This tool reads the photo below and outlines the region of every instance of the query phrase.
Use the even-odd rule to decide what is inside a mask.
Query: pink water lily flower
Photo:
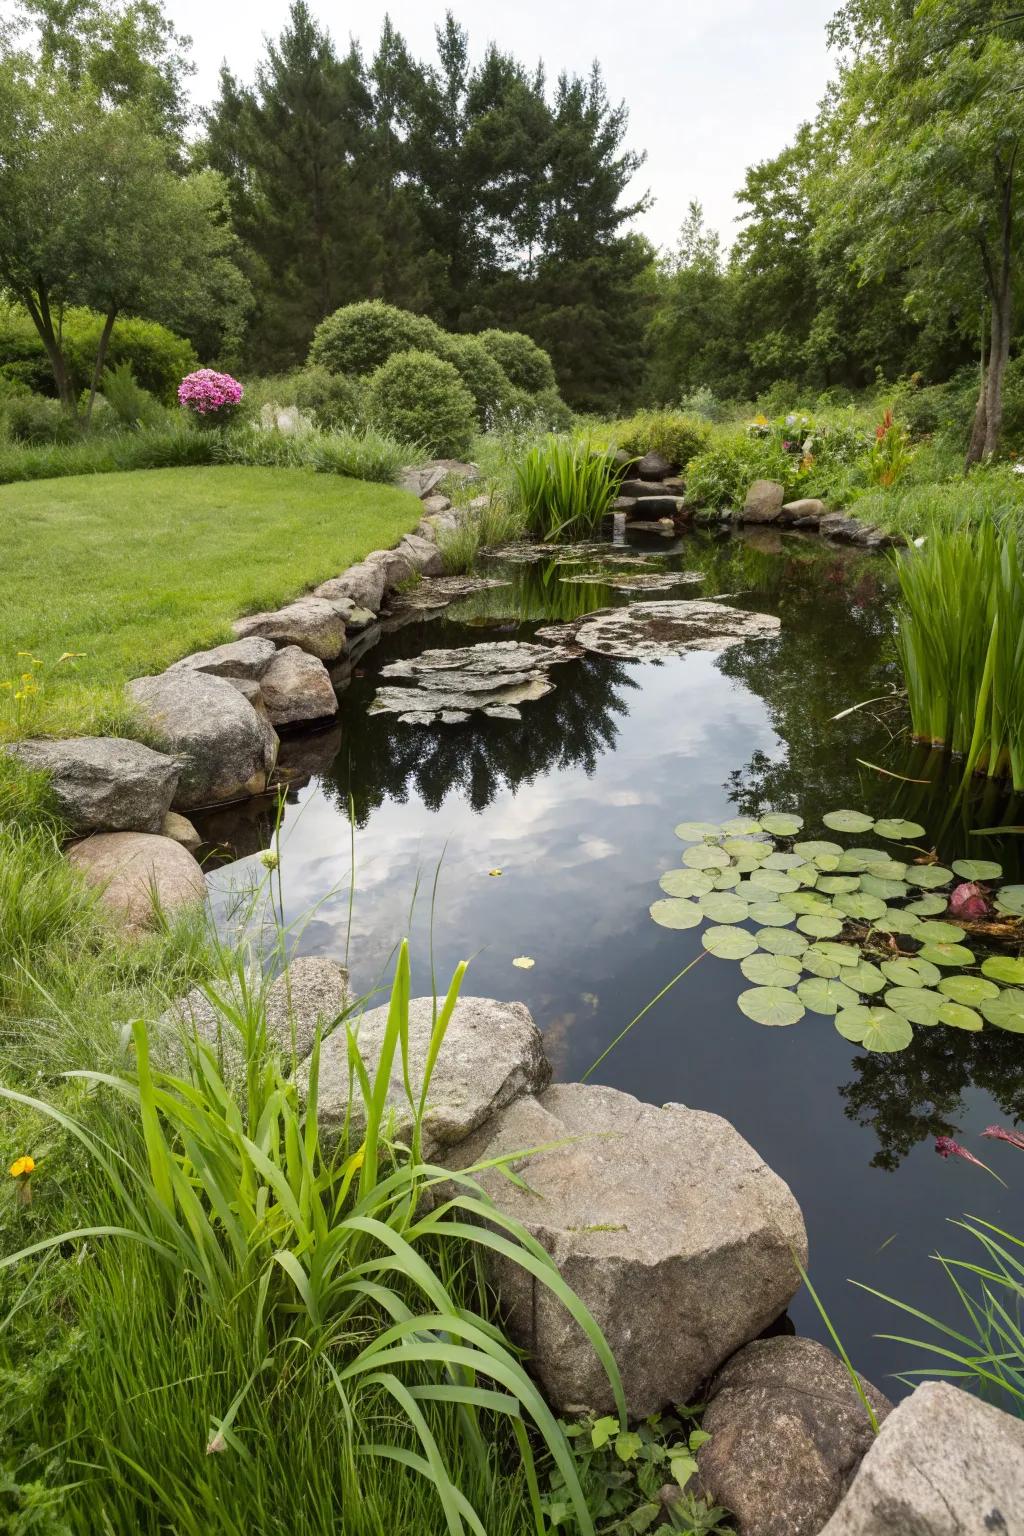
[[[981,1134],[986,1138],[1002,1140],[1024,1151],[1024,1132],[1013,1130],[1009,1130],[997,1125],[991,1125]]]

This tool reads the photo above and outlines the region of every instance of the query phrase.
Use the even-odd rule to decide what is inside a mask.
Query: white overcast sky
[[[472,54],[477,58],[490,39],[529,64],[543,58],[550,79],[563,69],[582,74],[598,58],[613,101],[624,97],[630,108],[630,145],[649,154],[636,185],[651,190],[656,202],[638,225],[656,244],[671,246],[691,197],[702,201],[707,219],[729,242],[735,236],[736,193],[748,165],[779,152],[816,108],[833,65],[825,44],[825,24],[841,0],[543,0],[452,0],[451,9],[469,32]],[[225,58],[236,75],[249,80],[267,34],[277,35],[287,17],[287,0],[166,0],[178,29],[192,35],[197,74],[192,85],[195,101],[204,105],[215,95],[218,67]],[[446,8],[443,0],[363,0],[358,6],[339,0],[311,0],[311,9],[343,48],[352,34],[370,54],[387,12],[418,58],[433,58],[433,27]]]

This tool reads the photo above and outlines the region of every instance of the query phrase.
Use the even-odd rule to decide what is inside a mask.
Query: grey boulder
[[[171,666],[168,671],[197,671],[213,675],[259,682],[274,656],[276,648],[272,640],[254,635],[248,638],[231,642],[186,656]]]
[[[839,512],[827,514],[819,519],[819,532],[822,537],[845,542],[859,542],[861,536],[866,530],[866,525],[856,518]]]
[[[818,498],[802,498],[784,504],[781,510],[779,521],[790,525],[803,520],[805,526],[811,525],[804,520],[813,520],[818,521],[827,514],[826,504]]]
[[[302,957],[292,960],[284,972],[266,986],[258,971],[249,972],[243,988],[241,977],[216,978],[206,990],[196,987],[162,1014],[157,1026],[167,1055],[179,1065],[184,1059],[183,1037],[197,1038],[215,1048],[222,1066],[232,1076],[245,1065],[244,1035],[229,1015],[249,1013],[256,1022],[261,994],[265,1007],[267,1044],[286,1058],[300,1063],[313,1049],[317,1029],[330,1029],[347,1004],[348,971],[325,957]],[[217,1007],[207,992],[223,999],[224,1008]]]
[[[191,821],[177,812],[170,811],[164,816],[159,835],[172,839],[190,852],[195,853],[202,845],[202,839]]]
[[[652,451],[640,458],[635,467],[636,473],[641,480],[648,481],[662,481],[671,474],[675,466],[659,453]]]
[[[31,739],[14,744],[6,749],[29,769],[48,773],[57,808],[74,833],[133,830],[158,834],[179,782],[180,765],[171,757],[127,738],[83,737],[61,740]]]
[[[424,1125],[424,1156],[434,1159],[444,1148],[455,1146],[514,1100],[542,1089],[550,1079],[550,1070],[535,1023],[524,1004],[461,996],[456,1005],[430,1081]],[[349,1101],[349,1068],[345,1032],[337,1032],[325,1042],[320,1058],[318,1104],[320,1123],[328,1133],[341,1131]],[[417,1095],[420,1088],[434,1020],[434,999],[426,997],[412,1000],[409,1006],[409,1076]],[[378,1064],[389,1010],[383,1005],[353,1021],[359,1049],[372,1080]],[[396,1134],[408,1135],[412,1121],[399,1055],[394,1063],[387,1098],[388,1108],[394,1111]],[[351,1125],[357,1132],[364,1124],[362,1101],[357,1090],[353,1100]],[[300,1091],[308,1090],[308,1063],[296,1073]]]
[[[314,589],[313,595],[331,602],[347,598],[354,606],[378,613],[383,600],[385,573],[378,562],[364,560]]]
[[[274,727],[332,717],[337,711],[337,700],[330,676],[323,662],[296,646],[288,646],[277,651],[260,685],[269,718]]]
[[[669,1404],[687,1402],[700,1384],[735,1350],[758,1334],[784,1310],[800,1281],[793,1254],[806,1262],[806,1235],[801,1212],[790,1190],[728,1122],[716,1115],[673,1105],[657,1108],[609,1087],[558,1083],[538,1097],[522,1098],[458,1147],[448,1165],[459,1168],[524,1149],[548,1148],[514,1163],[528,1187],[521,1189],[493,1171],[479,1179],[502,1211],[520,1220],[552,1256],[563,1277],[590,1309],[617,1359],[631,1416],[645,1417]],[[610,1410],[614,1405],[608,1379],[583,1331],[548,1290],[515,1265],[495,1256],[492,1272],[515,1341],[529,1351],[547,1398],[561,1412]]]
[[[749,1343],[728,1361],[712,1382],[702,1428],[712,1436],[697,1453],[701,1483],[712,1501],[730,1509],[740,1536],[816,1536],[839,1502],[875,1437],[868,1415],[841,1361],[820,1343],[806,1338],[777,1337]],[[891,1402],[862,1377],[860,1383],[880,1424],[892,1410]]]
[[[321,597],[307,596],[274,611],[250,615],[235,621],[232,627],[237,635],[243,638],[257,636],[271,640],[278,646],[295,645],[322,660],[332,660],[341,654],[345,643],[345,623],[331,602]]]
[[[181,773],[172,805],[175,810],[186,811],[258,794],[265,790],[276,759],[278,739],[270,723],[255,710],[229,679],[189,671],[136,679],[128,685],[128,691],[164,744],[181,761]]]
[[[994,1536],[1020,1536],[1024,1529],[1024,1422],[944,1382],[925,1382],[892,1410],[843,1499],[820,1536]]]
[[[741,515],[745,523],[770,523],[779,520],[785,497],[784,488],[779,482],[763,479],[754,481],[748,489]]]
[[[89,884],[99,889],[99,901],[126,931],[133,935],[157,924],[160,913],[169,916],[206,899],[206,884],[202,870],[192,854],[174,840],[162,836],[137,832],[99,833],[71,846],[66,857]]]
[[[435,543],[414,533],[404,536],[398,547],[398,553],[406,555],[415,573],[424,576],[442,575],[444,571],[444,563],[440,552]]]
[[[377,566],[382,572],[383,589],[385,593],[400,587],[410,580],[416,572],[416,568],[408,552],[399,548],[372,552],[366,559],[366,563]]]

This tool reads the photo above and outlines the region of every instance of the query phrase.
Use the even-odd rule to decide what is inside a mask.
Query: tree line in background
[[[740,192],[741,228],[729,251],[691,203],[675,251],[660,254],[629,226],[650,200],[635,184],[644,157],[626,147],[627,105],[610,101],[599,67],[552,81],[492,44],[473,64],[467,35],[450,13],[437,30],[437,62],[417,61],[389,21],[369,55],[354,42],[343,53],[298,0],[249,84],[223,70],[217,100],[198,117],[187,106],[188,43],[176,35],[156,0],[22,0],[0,43],[0,281],[26,308],[48,352],[59,394],[70,395],[59,327],[63,304],[86,305],[103,317],[94,380],[102,374],[104,341],[121,313],[161,320],[192,340],[202,358],[272,372],[303,362],[315,327],[341,305],[373,297],[428,315],[450,331],[523,330],[550,352],[564,397],[579,410],[622,410],[642,400],[673,403],[702,388],[728,398],[751,399],[781,379],[800,392],[857,388],[914,373],[936,382],[973,367],[981,380],[968,457],[991,453],[999,443],[1003,386],[1014,348],[1020,133],[1024,130],[1024,14],[1008,0],[847,0],[829,26],[839,70],[815,117],[780,154],[750,167]]]

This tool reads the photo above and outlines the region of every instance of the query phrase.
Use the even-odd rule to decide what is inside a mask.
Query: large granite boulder
[[[173,758],[134,741],[120,738],[83,737],[60,740],[31,739],[10,745],[6,750],[29,769],[48,773],[58,810],[73,832],[80,835],[96,831],[133,830],[158,833],[178,785],[180,766]]]
[[[376,551],[366,557],[366,564],[377,566],[382,572],[384,594],[406,584],[417,571],[408,551],[399,548]]]
[[[668,1404],[687,1402],[702,1382],[739,1347],[762,1332],[785,1308],[800,1282],[793,1254],[806,1261],[806,1236],[802,1215],[791,1191],[725,1119],[675,1104],[657,1108],[609,1087],[559,1083],[537,1097],[523,1097],[458,1146],[446,1161],[459,1169],[522,1149],[549,1148],[514,1164],[528,1187],[518,1187],[496,1172],[480,1179],[501,1210],[520,1220],[552,1256],[561,1274],[594,1314],[618,1362],[631,1415],[644,1418]],[[528,1275],[496,1257],[492,1272],[515,1341],[528,1350],[546,1395],[559,1412],[613,1409],[608,1380],[584,1333],[554,1297]]]
[[[344,621],[332,603],[321,597],[307,596],[274,611],[250,615],[233,622],[233,631],[240,637],[258,636],[271,640],[279,647],[295,645],[321,660],[332,660],[338,657],[344,648],[346,631]]]
[[[261,976],[255,971],[246,976],[244,988],[239,977],[217,978],[205,989],[197,987],[171,1005],[157,1022],[165,1054],[179,1066],[185,1059],[182,1037],[197,1038],[216,1047],[223,1068],[232,1076],[245,1065],[244,1037],[229,1015],[257,1013],[261,994],[265,1006],[267,1043],[289,1060],[304,1061],[314,1046],[316,1029],[330,1030],[347,1003],[348,971],[325,957],[302,957],[292,960],[286,969],[265,990]],[[211,1000],[210,991],[225,1001],[223,1011]]]
[[[260,684],[263,699],[269,719],[275,727],[332,717],[337,711],[337,700],[330,676],[322,661],[296,646],[287,646],[277,651]]]
[[[163,836],[137,832],[99,833],[69,847],[67,858],[89,884],[99,889],[101,903],[127,932],[134,934],[158,924],[160,914],[170,917],[182,909],[206,900],[206,885],[203,872],[193,855],[177,842]]]
[[[415,533],[404,536],[398,547],[398,552],[405,555],[415,572],[425,577],[444,574],[444,562],[436,543]]]
[[[542,1089],[550,1079],[550,1070],[535,1023],[523,1003],[462,996],[456,1004],[431,1080],[424,1123],[424,1154],[429,1160],[456,1145],[513,1101]],[[329,1133],[341,1130],[349,1103],[349,1069],[346,1038],[342,1030],[325,1041],[320,1060],[318,1103],[320,1125]],[[418,1093],[434,1024],[434,999],[427,997],[409,1002],[409,1078]],[[353,1022],[360,1051],[372,1080],[377,1067],[389,1010],[386,1005],[369,1011]],[[386,1102],[394,1114],[397,1134],[407,1135],[412,1121],[399,1055],[394,1064]],[[352,1106],[352,1127],[357,1132],[364,1124],[361,1098],[356,1093]],[[301,1091],[308,1089],[308,1063],[296,1074]]]
[[[702,1427],[712,1436],[697,1452],[701,1482],[711,1501],[730,1509],[740,1536],[816,1536],[835,1508],[875,1438],[867,1412],[842,1362],[820,1343],[806,1338],[776,1337],[751,1342],[730,1359],[712,1381]],[[892,1410],[892,1403],[863,1377],[860,1383],[880,1424]]]
[[[827,514],[827,505],[818,498],[800,498],[783,505],[778,521],[787,524],[799,523],[803,526],[810,527],[820,522],[821,518]]]
[[[128,684],[128,692],[170,753],[180,759],[181,771],[172,807],[185,812],[264,792],[275,763],[278,739],[271,725],[247,701],[229,679],[186,670],[137,679]]]
[[[944,1382],[925,1382],[892,1410],[843,1499],[820,1536],[1019,1536],[1024,1530],[1024,1422]]]
[[[272,640],[254,635],[248,638],[231,642],[186,656],[171,666],[168,671],[196,671],[229,678],[258,682],[266,671],[276,652],[276,646]]]
[[[377,613],[383,603],[385,571],[377,561],[364,560],[337,576],[323,583],[314,589],[313,595],[333,603],[347,599],[357,607]]]
[[[657,451],[650,451],[638,460],[635,466],[637,476],[644,481],[662,481],[671,474],[677,466],[673,464]]]
[[[784,488],[780,483],[770,480],[760,479],[754,481],[748,489],[741,515],[743,523],[772,523],[779,519],[785,498]]]

